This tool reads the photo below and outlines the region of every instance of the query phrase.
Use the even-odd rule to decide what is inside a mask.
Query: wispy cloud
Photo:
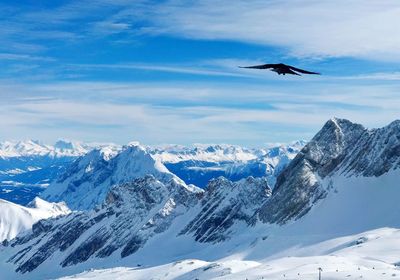
[[[143,84],[145,83],[63,82],[65,83],[15,85],[2,83],[0,87],[0,96],[3,101],[0,111],[0,139],[34,137],[49,141],[62,137],[95,141],[111,141],[123,143],[132,140],[138,140],[148,144],[166,143],[223,142],[251,145],[259,145],[265,142],[288,141],[296,139],[310,138],[326,120],[334,116],[349,118],[371,127],[384,125],[397,117],[400,104],[399,88],[395,85],[384,87],[379,86],[379,91],[369,85],[348,87],[338,84],[332,84],[323,91],[310,85],[302,89],[290,88],[278,88],[260,85],[249,88],[244,83],[236,85],[193,83],[174,85],[167,83]]]
[[[215,67],[215,65],[209,64],[207,66],[199,67],[194,67],[190,65],[170,65],[144,64],[137,64],[130,63],[126,64],[80,64],[68,65],[72,67],[91,69],[128,69],[149,71],[166,72],[197,75],[218,76],[245,77],[252,77],[252,75],[246,74],[238,69],[233,68],[229,69],[221,67]]]
[[[393,0],[374,1],[356,0],[322,1],[297,0],[293,1],[265,1],[261,0],[249,1],[229,1],[225,0],[213,1],[181,1],[168,1],[151,10],[145,12],[157,32],[172,34],[191,38],[231,40],[286,47],[294,56],[323,57],[359,57],[371,59],[400,59],[400,51],[398,47],[400,43],[400,20],[398,16],[400,9],[397,1]]]
[[[0,36],[23,43],[19,34],[24,34],[25,42],[30,39],[48,38],[61,40],[83,38],[96,34],[102,36],[118,33],[141,34],[145,33],[158,35],[163,34],[188,38],[218,40],[232,40],[249,43],[279,46],[287,49],[292,55],[302,57],[360,57],[366,59],[400,60],[400,29],[399,6],[396,0],[369,1],[361,0],[318,1],[300,0],[289,1],[283,0],[266,1],[262,0],[244,1],[212,0],[192,1],[171,0],[159,2],[149,1],[100,1],[72,1],[51,9],[16,10],[11,17],[1,25],[6,27],[0,32]]]
[[[45,61],[50,62],[55,61],[55,59],[50,57],[38,56],[27,54],[6,53],[0,53],[0,60],[8,60],[21,61],[19,60],[26,61]]]

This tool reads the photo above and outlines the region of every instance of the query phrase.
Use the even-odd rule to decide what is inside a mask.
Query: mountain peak
[[[103,148],[94,150],[72,163],[56,182],[50,185],[42,194],[43,197],[51,201],[66,201],[69,207],[81,210],[88,209],[92,209],[102,202],[112,186],[122,184],[147,175],[153,175],[155,178],[163,183],[169,182],[172,178],[176,178],[181,184],[185,184],[167,169],[159,160],[155,160],[142,146],[134,144],[125,146],[120,150],[115,150],[107,148]]]
[[[324,179],[335,175],[348,176],[379,176],[399,166],[400,150],[398,140],[400,136],[400,122],[396,121],[385,127],[371,130],[365,129],[362,125],[353,123],[345,119],[333,118],[327,122],[311,141],[304,147],[277,179],[272,197],[260,210],[260,218],[266,222],[279,223],[284,223],[292,218],[296,219],[307,213],[315,202],[327,196],[327,190],[323,186]],[[290,209],[283,205],[291,205]]]

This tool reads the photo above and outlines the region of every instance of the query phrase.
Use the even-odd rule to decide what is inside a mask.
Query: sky
[[[328,1],[306,0],[285,0],[144,1],[107,0],[53,1],[16,1],[0,0],[0,140],[38,139],[50,144],[60,138],[93,142],[112,142],[122,144],[136,140],[148,145],[156,144],[227,143],[248,146],[261,146],[267,143],[283,143],[301,139],[308,140],[332,117],[346,118],[370,128],[383,126],[399,118],[400,97],[400,3],[396,0],[342,0]],[[237,68],[238,66],[281,62],[323,74],[320,76],[280,76],[270,71]]]

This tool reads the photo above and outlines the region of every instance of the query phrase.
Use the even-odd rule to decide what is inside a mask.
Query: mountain
[[[298,141],[288,145],[279,145],[264,149],[250,149],[232,145],[203,145],[197,144],[192,147],[179,146],[175,145],[156,147],[147,147],[148,151],[157,159],[158,159],[173,173],[182,179],[188,184],[192,184],[204,188],[211,179],[222,176],[234,181],[240,180],[249,176],[258,177],[267,177],[269,184],[274,187],[276,178],[279,173],[299,151],[305,145],[305,141]]]
[[[98,206],[91,210],[71,213],[70,215],[41,221],[33,225],[32,231],[21,234],[0,248],[0,269],[7,277],[15,279],[38,279],[68,276],[84,279],[96,277],[100,279],[150,279],[156,277],[163,279],[286,279],[317,279],[320,267],[325,279],[398,279],[400,245],[398,241],[400,224],[398,217],[400,210],[398,181],[400,177],[400,121],[396,121],[383,128],[370,129],[343,119],[331,119],[279,174],[274,188],[269,187],[268,178],[251,177],[234,182],[224,178],[213,179],[203,190],[188,186],[161,166],[155,167],[157,161],[139,146],[129,146],[110,156],[99,155],[88,158],[77,170],[87,169],[91,176],[77,176],[78,187],[84,182],[105,182],[106,193]],[[140,164],[144,171],[133,172],[131,158],[148,158],[148,164]],[[114,170],[122,170],[125,165],[129,173],[117,172],[117,174],[138,174],[139,178],[131,178],[127,181],[115,175]],[[115,184],[110,184],[105,178],[115,178]],[[142,174],[150,171],[156,174],[146,176]],[[121,154],[127,155],[117,160]]]
[[[75,167],[70,167],[71,163],[95,149],[100,150],[89,156],[95,163],[104,151],[108,156],[116,155],[122,148],[113,144],[90,144],[60,140],[53,145],[46,145],[33,140],[15,142],[7,141],[0,144],[0,198],[23,205],[25,205],[35,197],[39,195],[50,185],[57,185],[62,193],[65,179],[71,174],[70,180],[76,182],[77,165],[82,167],[81,174],[86,173],[84,161],[90,161],[90,158],[80,159],[81,164],[74,164]],[[204,188],[210,180],[222,176],[234,181],[240,180],[249,176],[256,177],[266,177],[270,186],[274,186],[277,176],[296,154],[305,143],[303,140],[287,145],[279,145],[267,148],[257,149],[252,149],[231,145],[208,145],[196,144],[190,147],[174,145],[150,146],[144,148],[156,161],[162,163],[172,173],[182,179],[188,184],[192,184]],[[61,201],[56,196],[57,191],[51,186],[44,197],[57,201]],[[111,171],[106,171],[102,175],[107,177],[106,173]],[[84,209],[82,205],[77,209]],[[98,201],[103,198],[104,192]],[[109,166],[105,168],[115,168]]]
[[[379,191],[385,191],[396,182],[385,178],[397,170],[400,165],[400,121],[396,121],[383,128],[369,130],[358,124],[342,119],[330,119],[321,130],[300,152],[278,178],[272,198],[260,209],[260,217],[264,222],[277,223],[285,223],[292,219],[298,219],[308,212],[318,200],[325,198],[331,189],[335,189],[339,181],[358,181],[350,178],[375,178],[382,177],[382,183],[376,182]],[[357,182],[349,182],[355,190]],[[364,192],[361,186],[359,192]],[[364,190],[370,190],[366,186]],[[360,183],[364,180],[358,179]]]
[[[41,195],[44,199],[51,201],[65,201],[71,209],[84,210],[93,209],[104,200],[108,192],[113,185],[124,183],[148,175],[152,175],[159,180],[165,183],[173,179],[180,181],[180,179],[170,172],[167,169],[162,163],[156,160],[142,147],[136,143],[132,143],[119,150],[115,150],[108,147],[101,149],[96,149],[81,157],[68,166],[65,172],[44,191]]]
[[[38,195],[54,180],[59,176],[72,161],[98,146],[115,146],[106,144],[87,144],[62,140],[57,141],[53,146],[40,143],[42,142],[31,140],[13,142],[11,141],[0,142],[0,198],[20,204],[25,205]]]
[[[177,217],[185,213],[188,209],[196,204],[198,200],[197,196],[201,195],[202,191],[192,187],[188,187],[172,176],[166,184],[164,184],[151,175],[112,187],[107,194],[102,205],[89,212],[77,212],[54,220],[42,221],[34,225],[32,232],[13,241],[12,246],[21,246],[33,239],[40,240],[46,237],[45,241],[31,249],[21,251],[9,260],[19,264],[18,271],[24,273],[35,269],[54,254],[60,255],[60,251],[66,254],[61,264],[64,267],[84,262],[91,258],[105,258],[117,251],[122,258],[126,257],[134,253],[144,245],[149,238],[166,230]]]
[[[268,199],[271,194],[271,190],[266,179],[249,177],[236,182],[230,181],[223,177],[219,177],[210,181],[198,206],[190,215],[190,220],[180,234],[187,234],[193,236],[196,241],[201,242],[220,242],[230,238],[229,229],[239,221],[243,222],[248,226],[252,225],[256,222],[255,215],[262,204]]]
[[[167,183],[163,183],[150,174],[143,178],[135,179],[130,182],[117,185],[111,188],[100,206],[93,210],[86,212],[75,212],[63,217],[41,221],[34,225],[32,231],[13,240],[8,248],[16,248],[15,254],[11,256],[8,262],[17,265],[17,271],[21,273],[28,273],[42,266],[47,271],[51,262],[56,259],[61,261],[54,266],[69,267],[77,265],[85,266],[87,262],[100,261],[107,258],[116,259],[123,259],[131,256],[147,244],[172,228],[178,236],[191,236],[201,243],[213,243],[228,240],[234,236],[234,227],[240,225],[249,226],[254,223],[255,212],[269,196],[271,192],[265,179],[246,178],[238,182],[231,182],[223,178],[214,179],[205,191],[194,187],[189,187],[173,177]],[[39,274],[44,272],[39,268]]]
[[[70,212],[66,205],[62,203],[49,203],[37,197],[26,207],[19,205],[0,199],[0,242],[6,240],[10,240],[17,236],[21,232],[31,229],[32,225],[40,220],[61,215],[65,215]]]
[[[89,150],[93,148],[93,145],[77,142],[73,142],[65,140],[58,140],[53,146],[44,144],[39,141],[33,140],[27,140],[25,141],[10,141],[0,142],[0,158],[6,159],[7,158],[32,157],[44,156],[55,157],[75,157],[80,156],[84,154]]]

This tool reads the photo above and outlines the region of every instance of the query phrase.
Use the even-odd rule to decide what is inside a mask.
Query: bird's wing
[[[288,69],[284,72],[287,74],[291,74],[301,76],[301,75],[295,72],[290,69]]]
[[[276,67],[276,64],[263,64],[263,65],[247,66],[241,67],[243,66],[239,66],[239,68],[245,68],[260,69],[268,69]]]
[[[304,74],[313,74],[320,75],[320,73],[307,71],[302,69],[297,68],[292,66],[289,66],[290,69]]]

